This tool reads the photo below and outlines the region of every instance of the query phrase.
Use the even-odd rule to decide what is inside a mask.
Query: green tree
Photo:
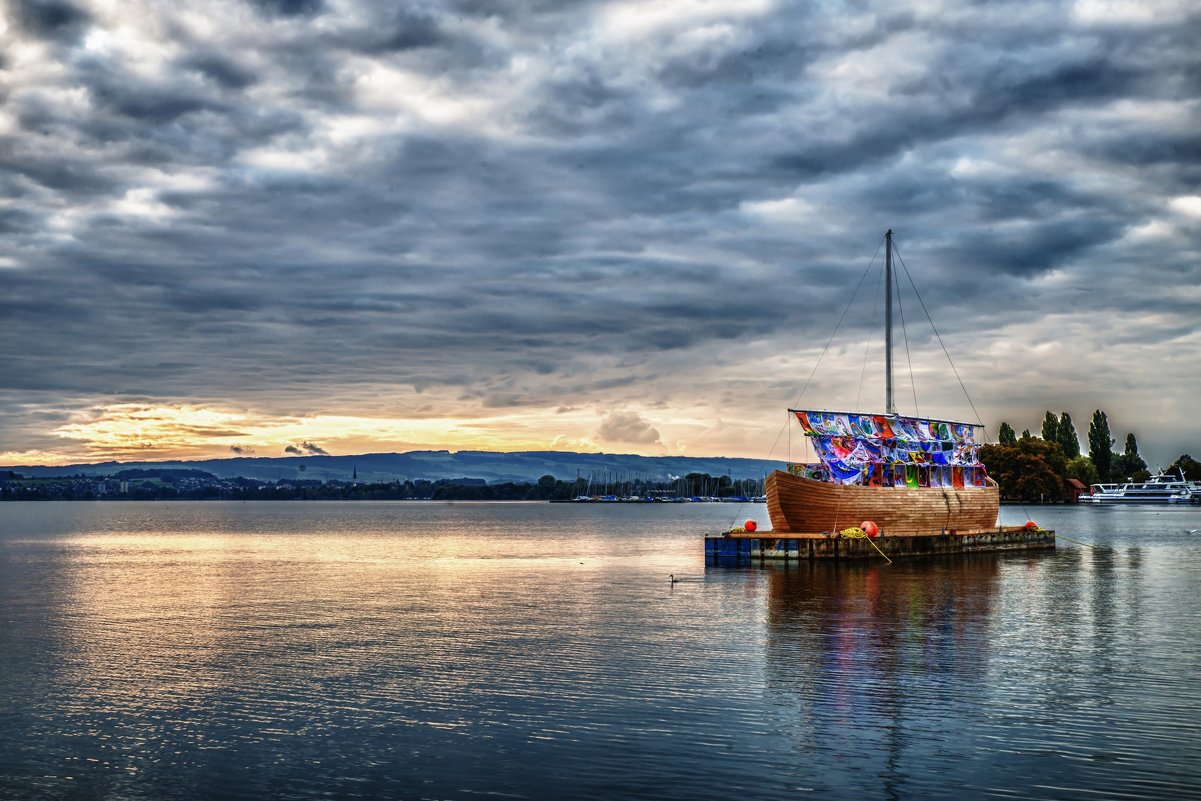
[[[695,472],[690,472],[684,478],[686,485],[686,493],[693,496],[705,493],[707,486],[712,479],[711,475],[707,473]]]
[[[1029,439],[1033,438],[1033,436],[1029,429],[1024,429],[1021,436],[1021,439]]]
[[[1099,476],[1096,467],[1089,456],[1078,456],[1067,461],[1065,471],[1066,478],[1073,478],[1088,486],[1099,482]]]
[[[983,445],[980,450],[980,460],[986,465],[989,475],[999,483],[1002,497],[1011,499],[1057,501],[1062,498],[1064,491],[1064,476],[1066,465],[1062,450],[1057,442],[1030,438],[1019,440],[1016,445]]]
[[[1016,445],[1017,439],[1014,429],[1006,422],[1001,421],[998,434],[998,440],[1000,444],[1011,445]]]
[[[1089,448],[1089,455],[1097,469],[1098,473],[1102,480],[1109,480],[1113,474],[1113,459],[1112,446],[1115,442],[1112,438],[1106,414],[1100,410],[1095,410],[1090,425],[1088,434]]]
[[[552,475],[547,474],[540,477],[536,486],[536,491],[533,493],[537,499],[550,499],[556,497],[559,483]]]
[[[1201,480],[1201,463],[1194,459],[1189,454],[1181,454],[1168,468],[1166,472],[1173,473],[1177,473],[1182,472],[1186,480],[1192,481]]]
[[[1072,459],[1081,455],[1079,439],[1070,415],[1066,411],[1061,413],[1057,429],[1057,440],[1061,446],[1067,459]]]
[[[1139,454],[1136,439],[1134,433],[1128,433],[1125,443],[1124,452],[1113,459],[1113,471],[1116,478],[1129,478],[1136,481],[1146,480],[1150,475],[1145,462]]]
[[[1048,442],[1059,442],[1058,434],[1059,420],[1052,412],[1047,410],[1042,425],[1041,433],[1042,439]]]

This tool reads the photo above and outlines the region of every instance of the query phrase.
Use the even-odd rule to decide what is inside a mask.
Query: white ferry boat
[[[1148,504],[1201,502],[1201,491],[1196,482],[1187,482],[1182,478],[1160,473],[1143,482],[1111,483],[1098,483],[1091,486],[1089,495],[1081,495],[1079,502],[1102,505],[1111,504]]]

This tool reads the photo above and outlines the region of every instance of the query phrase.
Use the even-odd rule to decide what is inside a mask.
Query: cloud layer
[[[358,448],[375,420],[381,444],[541,447],[557,442],[630,451],[764,456],[888,226],[984,422],[1035,428],[1047,407],[1086,420],[1094,407],[1108,410],[1115,432],[1135,431],[1153,463],[1201,444],[1190,401],[1201,392],[1201,195],[1201,61],[1195,53],[1201,18],[1192,3],[829,3],[694,0],[631,3],[425,2],[399,9],[348,0],[271,0],[182,4],[7,0],[0,33],[0,321],[0,462],[106,455],[95,426],[130,408],[206,410],[220,418],[311,422],[269,441],[197,430],[212,456],[237,448]],[[878,346],[863,345],[881,319],[873,272],[804,398],[822,408],[879,407]],[[907,364],[911,360],[919,412],[973,416],[913,296],[903,306],[912,358],[899,357],[902,408],[913,412]],[[176,457],[180,446],[150,438],[146,450]]]

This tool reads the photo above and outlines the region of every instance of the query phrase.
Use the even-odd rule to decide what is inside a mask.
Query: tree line
[[[708,494],[724,498],[734,498],[758,493],[759,481],[698,473],[661,480],[645,479],[609,483],[583,479],[561,480],[547,474],[534,483],[515,481],[492,483],[476,478],[396,480],[391,482],[325,481],[310,479],[283,479],[273,482],[241,477],[224,479],[200,470],[138,468],[125,470],[110,476],[78,475],[50,478],[28,478],[12,470],[0,475],[0,501],[9,500],[415,500],[570,500],[582,496],[615,494],[664,497]]]
[[[1055,501],[1063,497],[1069,480],[1074,478],[1087,486],[1097,483],[1147,480],[1152,475],[1140,454],[1134,432],[1127,433],[1122,451],[1115,451],[1107,414],[1095,409],[1087,431],[1088,454],[1082,453],[1080,439],[1070,413],[1064,412],[1057,416],[1051,410],[1045,413],[1039,437],[1026,430],[1019,436],[1009,422],[1000,423],[997,443],[981,446],[980,459],[1000,486],[1002,497],[1010,499]],[[1201,480],[1201,464],[1187,454],[1183,454],[1165,470],[1176,475],[1181,470],[1187,480]]]

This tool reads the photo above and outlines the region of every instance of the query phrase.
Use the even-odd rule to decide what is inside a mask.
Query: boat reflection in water
[[[816,691],[813,701],[838,706],[847,698],[873,698],[872,686],[903,679],[907,675],[922,676],[952,674],[979,676],[987,662],[993,600],[996,596],[999,569],[996,557],[967,557],[950,560],[931,560],[910,571],[894,565],[803,562],[797,566],[771,571],[767,623],[769,671],[780,666],[777,684],[805,692]]]
[[[941,797],[951,788],[936,786],[940,774],[963,779],[964,740],[979,736],[981,686],[999,678],[990,674],[1001,561],[990,556],[970,556],[947,560],[924,560],[913,567],[813,562],[770,570],[765,645],[765,687],[788,710],[795,749],[811,766],[828,760],[829,770],[811,772],[807,777],[816,792],[845,797]],[[874,770],[861,771],[865,755],[870,755]]]

